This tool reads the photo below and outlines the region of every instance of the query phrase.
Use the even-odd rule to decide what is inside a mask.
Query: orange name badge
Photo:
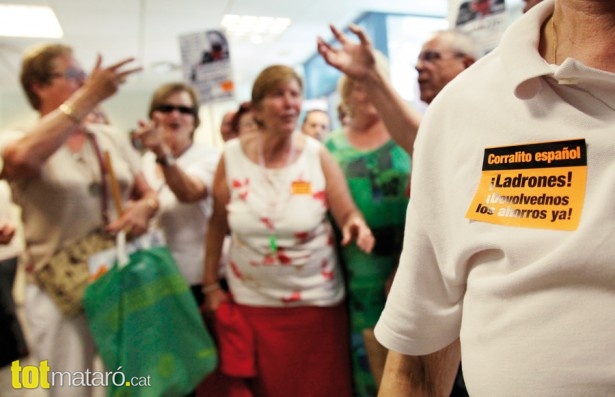
[[[306,181],[297,180],[297,181],[292,182],[291,190],[293,195],[308,195],[312,194],[312,192],[311,183]]]

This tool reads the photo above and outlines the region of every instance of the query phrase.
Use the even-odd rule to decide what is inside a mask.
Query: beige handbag
[[[98,252],[111,248],[115,245],[115,240],[100,230],[96,230],[54,254],[47,265],[35,274],[35,278],[38,284],[50,297],[62,312],[68,317],[72,317],[83,311],[81,302],[85,289],[89,282],[88,258]]]
[[[34,275],[38,285],[46,292],[66,317],[72,317],[82,312],[83,308],[81,303],[84,292],[89,282],[89,275],[88,258],[94,254],[115,246],[115,239],[107,234],[101,229],[97,229],[75,242],[55,253],[47,264]],[[116,185],[112,190],[116,205],[118,207],[120,198],[116,196],[119,192],[108,153],[106,151],[104,159],[101,153],[95,137],[92,133],[88,133],[88,137],[94,148],[100,164],[101,180],[101,192],[102,214],[104,223],[108,224],[107,187],[106,178],[108,174],[111,182]]]

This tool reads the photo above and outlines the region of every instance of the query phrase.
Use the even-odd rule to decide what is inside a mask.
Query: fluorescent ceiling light
[[[227,14],[223,18],[221,23],[228,33],[235,36],[250,38],[253,42],[261,40],[267,36],[277,36],[284,32],[291,24],[291,20],[287,18],[261,17],[233,15]],[[261,38],[255,40],[257,36]]]
[[[47,6],[11,5],[13,4],[0,4],[0,36],[19,37],[54,38],[59,38],[63,36],[63,32],[53,10]]]

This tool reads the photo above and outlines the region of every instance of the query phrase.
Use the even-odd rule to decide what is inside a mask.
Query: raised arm
[[[161,167],[167,184],[179,201],[185,203],[195,202],[205,198],[210,194],[205,183],[198,178],[187,173],[178,165],[176,161],[165,161]],[[158,159],[166,159],[173,155],[171,149],[164,143],[162,131],[155,119],[149,122],[140,121],[134,137],[140,140],[144,147],[153,152]]]
[[[337,41],[341,44],[341,48],[335,48],[327,43],[321,38],[317,38],[317,49],[326,62],[347,75],[364,83],[367,91],[372,102],[380,114],[391,136],[408,154],[412,155],[414,142],[422,117],[418,112],[406,103],[392,86],[387,76],[376,68],[374,49],[369,39],[363,29],[355,25],[349,27],[350,31],[358,37],[359,43],[352,42],[338,29],[331,25],[331,30]]]
[[[4,165],[2,175],[9,179],[24,178],[36,176],[45,162],[62,145],[81,123],[82,120],[104,100],[116,93],[119,87],[125,80],[127,76],[141,69],[126,67],[134,58],[126,59],[108,67],[102,67],[102,59],[99,55],[95,66],[83,86],[76,91],[62,104],[57,108],[45,114],[27,134],[22,138],[6,144],[3,151]]]
[[[385,365],[383,376],[378,396],[383,397],[400,397],[404,396],[423,397],[449,397],[458,369],[460,361],[460,346],[458,338],[453,343],[439,351],[423,356],[409,356],[393,351],[389,351]]]

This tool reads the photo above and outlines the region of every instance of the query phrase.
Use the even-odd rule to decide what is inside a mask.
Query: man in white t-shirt
[[[615,58],[611,49],[611,26],[615,25],[614,3],[595,0],[544,0],[509,28],[498,48],[446,87],[429,108],[417,139],[414,161],[413,187],[400,266],[385,309],[375,332],[380,342],[397,353],[388,357],[380,395],[446,395],[461,351],[467,387],[471,396],[551,396],[610,395],[615,389],[615,347],[609,326],[615,322],[612,303],[615,299],[612,234],[615,230],[612,206],[614,172],[612,127],[615,123]]]

